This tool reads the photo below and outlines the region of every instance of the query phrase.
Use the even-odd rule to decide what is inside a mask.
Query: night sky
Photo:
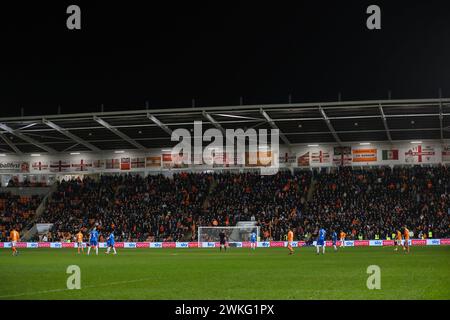
[[[0,20],[0,117],[18,116],[23,106],[25,115],[54,114],[60,108],[62,113],[99,111],[102,103],[106,111],[144,108],[147,100],[151,108],[172,107],[190,107],[194,97],[198,106],[237,105],[242,95],[244,104],[287,103],[289,93],[293,102],[337,101],[339,91],[343,100],[385,99],[391,90],[393,99],[424,98],[438,97],[440,87],[445,98],[450,96],[450,9],[447,1],[392,1],[272,1],[270,5],[257,2],[210,2],[188,1],[181,3],[164,1],[164,4],[144,6],[144,1],[100,2],[60,2],[50,5],[21,3],[10,7],[2,4]],[[373,31],[366,29],[366,7],[374,3],[381,7],[383,29]],[[76,31],[66,29],[66,9],[69,4],[80,5],[82,13],[82,30]]]

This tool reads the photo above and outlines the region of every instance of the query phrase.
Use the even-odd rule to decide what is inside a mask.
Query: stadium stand
[[[301,224],[306,232],[314,232],[319,225],[328,229],[343,230],[356,240],[360,235],[364,239],[372,239],[377,235],[384,239],[406,224],[415,235],[426,234],[432,229],[434,235],[444,237],[449,235],[450,195],[450,178],[448,168],[444,166],[432,167],[423,167],[417,166],[409,168],[393,168],[388,167],[368,170],[351,170],[351,168],[341,168],[334,173],[318,175],[313,201],[310,202],[308,212],[302,217]]]
[[[236,225],[238,221],[245,221],[256,220],[260,226],[263,238],[281,239],[286,234],[290,223],[294,222],[304,209],[307,194],[311,181],[311,171],[301,171],[294,174],[288,171],[272,176],[263,176],[253,173],[216,175],[217,186],[210,195],[210,204],[209,217],[206,221],[200,220],[201,225],[206,225],[210,222],[216,220],[219,225]]]
[[[102,176],[98,181],[88,178],[61,182],[49,202],[47,209],[39,219],[40,222],[49,222],[54,223],[51,240],[69,240],[82,227],[92,226],[94,222],[104,227],[110,227],[114,224],[118,240],[142,241],[149,240],[172,241],[180,239],[191,230],[194,223],[194,217],[199,217],[208,187],[211,175],[182,173],[170,179],[161,175],[150,175],[144,178],[138,175]]]
[[[16,179],[10,179],[10,180],[7,185],[8,188],[27,187],[47,187],[48,185],[47,183],[43,182],[32,182],[28,180],[27,179],[21,182],[20,182]]]
[[[33,217],[37,208],[41,202],[43,197],[39,195],[25,196],[15,195],[10,192],[2,192],[0,195],[0,241],[8,241],[9,233],[12,228],[15,227],[21,230],[26,227],[29,222]]]
[[[350,239],[372,239],[377,236],[383,238],[389,237],[397,228],[407,225],[415,236],[426,235],[431,230],[436,237],[448,237],[450,222],[450,178],[447,166],[417,167],[354,169],[345,167],[325,172],[299,171],[295,173],[288,171],[280,172],[274,176],[262,176],[256,173],[223,173],[207,174],[187,173],[175,174],[172,179],[161,175],[150,175],[144,178],[138,175],[102,176],[98,181],[88,178],[61,182],[52,197],[44,214],[38,219],[42,222],[53,223],[54,240],[70,240],[81,226],[87,228],[98,222],[104,229],[114,225],[118,239],[125,241],[167,241],[196,239],[196,226],[234,225],[239,221],[255,220],[261,227],[262,239],[283,240],[289,226],[294,227],[297,240],[304,240],[316,235],[319,227],[347,232]],[[309,200],[308,191],[312,194]]]
[[[69,240],[82,226],[87,227],[96,222],[105,227],[115,226],[118,239],[129,241],[170,241],[184,239],[196,240],[196,225],[235,225],[237,221],[256,219],[262,227],[276,238],[285,233],[290,220],[289,216],[299,214],[305,198],[310,182],[311,173],[307,171],[301,174],[292,175],[289,171],[272,176],[265,177],[255,173],[235,174],[203,174],[185,173],[177,174],[171,179],[160,175],[143,177],[130,175],[122,176],[102,176],[99,182],[91,179],[63,181],[53,195],[44,214],[39,218],[40,222],[54,223],[52,231],[55,240]]]
[[[32,198],[40,187],[49,202],[42,203],[34,220],[25,218],[34,215],[38,201],[15,208],[13,214],[8,200],[15,197],[4,195],[1,212],[3,236],[15,222],[25,235],[24,224],[38,222],[54,224],[49,241],[69,241],[81,227],[88,229],[95,223],[106,229],[115,224],[117,241],[182,241],[197,240],[197,226],[234,225],[240,220],[254,220],[260,225],[262,240],[285,240],[287,227],[293,227],[296,240],[313,240],[319,227],[346,231],[350,239],[387,238],[405,223],[416,236],[449,237],[449,190],[450,132],[447,128],[450,99],[440,99],[343,101],[336,102],[219,107],[153,109],[151,116],[148,109],[81,114],[63,114],[28,117],[25,127],[22,118],[2,118],[3,134],[11,140],[15,134],[33,135],[34,139],[16,139],[17,149],[0,138],[0,147],[6,151],[0,164],[3,168],[0,193],[23,188],[34,189],[27,194]],[[192,124],[201,120],[204,129],[214,128],[231,129],[279,129],[282,143],[279,156],[282,172],[272,177],[244,171],[259,169],[248,165],[178,166],[166,149],[174,146],[170,135],[176,127],[192,132]],[[208,171],[213,173],[180,173],[179,168]],[[49,190],[55,180],[69,179],[58,183],[56,192]],[[418,128],[417,115],[426,115],[422,121]],[[20,159],[13,155],[16,149],[23,153]],[[45,136],[35,135],[36,130],[48,132]],[[67,129],[75,133],[67,135]]]

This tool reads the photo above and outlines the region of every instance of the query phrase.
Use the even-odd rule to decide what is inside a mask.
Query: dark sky
[[[144,1],[100,2],[57,2],[45,5],[42,1],[8,7],[2,4],[0,20],[0,117],[20,115],[20,107],[24,107],[25,115],[56,113],[60,105],[62,113],[99,111],[102,103],[106,111],[143,108],[147,99],[151,107],[189,107],[194,97],[198,106],[227,105],[239,104],[239,97],[244,96],[244,104],[271,103],[286,103],[291,93],[293,102],[320,101],[335,101],[340,91],[344,100],[387,98],[388,89],[392,91],[392,98],[437,98],[439,86],[446,97],[450,96],[450,22],[448,1],[295,1],[289,2],[273,1],[269,4],[241,1],[235,3],[214,1],[202,2],[192,0],[181,3],[164,1],[164,5],[144,5]],[[69,4],[79,4],[82,11],[82,31],[66,30],[66,9]],[[382,9],[382,30],[371,31],[366,28],[366,7],[377,3]]]

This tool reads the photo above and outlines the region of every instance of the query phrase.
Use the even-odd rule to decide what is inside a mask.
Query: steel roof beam
[[[205,118],[213,124],[213,126],[220,130],[223,133],[225,133],[225,131],[224,129],[219,122],[216,121],[211,115],[204,111],[202,113]]]
[[[385,115],[386,118],[417,117],[435,117],[439,116],[439,113],[432,114],[397,114]],[[328,117],[328,119],[333,120],[364,119],[381,118],[383,117],[380,115],[370,115],[368,116],[352,116],[332,117]],[[280,118],[275,121],[279,122],[306,121],[322,121],[324,117],[304,118],[297,118],[293,117],[291,118]],[[149,127],[153,127],[156,125],[146,123],[148,124],[128,125],[117,125],[114,127],[118,129],[123,128],[132,128]],[[215,120],[220,124],[252,123],[257,122],[257,120],[224,121],[219,121]],[[84,127],[71,127],[70,129],[71,131],[78,130],[85,130],[90,129],[94,130],[103,128],[103,126],[94,127],[92,126],[88,126]],[[20,131],[24,133],[33,132],[40,132],[53,131],[53,129],[50,128],[46,129],[25,129]],[[189,125],[193,122],[181,122],[177,123],[171,123],[165,125],[178,126]],[[442,113],[442,116],[450,116],[450,113]],[[266,110],[268,111],[272,111],[276,112],[276,110]]]
[[[279,128],[271,117],[270,117],[261,107],[260,112],[269,124],[273,129],[278,129],[280,138],[289,146],[292,144],[290,142],[284,134]]]
[[[385,130],[367,129],[369,130],[340,130],[335,132],[338,134],[348,134],[367,133],[378,133],[385,132]],[[436,128],[417,128],[413,129],[390,129],[391,132],[402,132],[421,131],[437,131],[440,129]],[[292,132],[285,134],[289,136],[296,135],[319,135],[328,134],[331,132],[327,131],[316,131],[312,132]]]
[[[383,108],[381,104],[379,104],[379,110],[382,117],[383,123],[386,133],[387,136],[389,141],[392,142],[392,140],[389,128],[387,123],[386,114],[385,116]]]
[[[0,136],[4,141],[15,153],[19,155],[23,154],[18,147],[3,134],[0,134]]]
[[[168,126],[163,123],[158,119],[154,116],[148,113],[147,112],[147,117],[157,125],[163,130],[171,136],[172,136],[172,131]]]
[[[324,107],[337,108],[360,108],[371,107],[376,108],[381,102],[385,107],[398,106],[403,106],[407,107],[413,105],[420,106],[426,104],[438,105],[441,100],[444,103],[450,103],[450,98],[434,99],[421,99],[399,100],[376,100],[354,101],[330,102],[303,103],[287,104],[281,104],[265,105],[264,108],[272,108],[276,109],[285,108],[291,109],[296,108],[305,108],[309,107],[314,108],[320,105]],[[148,109],[142,109],[138,110],[118,111],[105,112],[101,113],[97,112],[91,113],[65,114],[51,115],[45,117],[49,119],[69,119],[82,117],[105,116],[139,115],[142,114],[144,115],[148,113]],[[243,106],[231,106],[205,107],[204,110],[209,111],[222,111],[229,112],[233,110],[236,111],[241,111],[246,110],[255,111],[262,107],[260,105],[247,105]],[[196,109],[191,107],[192,108],[169,108],[152,110],[152,114],[163,113],[186,112],[192,112]],[[43,116],[29,116],[19,117],[8,117],[0,118],[0,122],[11,121],[19,121],[40,120]]]
[[[126,135],[113,126],[112,126],[108,123],[102,119],[97,117],[98,116],[94,116],[94,120],[124,140],[131,144],[137,148],[141,150],[146,150],[146,148],[142,145]]]
[[[41,120],[43,123],[57,131],[67,137],[71,139],[77,143],[83,145],[93,151],[97,152],[101,152],[101,150],[95,146],[88,142],[76,136],[68,131],[67,129],[63,128],[52,122],[45,119],[45,118]]]
[[[40,148],[41,149],[46,151],[50,153],[57,153],[57,151],[56,150],[45,145],[29,137],[18,131],[13,129],[6,125],[2,123],[0,123],[0,128],[14,135],[23,140]]]
[[[441,140],[444,140],[443,125],[443,114],[442,101],[440,101],[439,106],[439,115],[440,131],[440,136]]]
[[[327,116],[325,112],[321,106],[319,104],[319,111],[322,115],[323,119],[326,123],[328,128],[332,134],[338,144],[341,145],[342,143],[333,126],[331,123],[331,121]]]
[[[78,143],[76,143],[63,150],[63,152],[66,152],[70,150],[80,144]]]
[[[214,119],[211,115],[204,111],[202,113],[205,118],[210,122],[212,123],[214,127],[221,131],[227,142],[230,142],[232,145],[234,142],[234,138],[232,142],[226,134],[226,131],[219,122]]]

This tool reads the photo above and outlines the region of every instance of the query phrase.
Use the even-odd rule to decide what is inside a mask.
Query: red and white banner
[[[130,162],[130,158],[128,157],[126,158],[121,158],[121,162],[120,167],[121,170],[130,170],[131,168]]]
[[[43,161],[38,161],[36,162],[32,162],[32,171],[48,171],[49,167],[48,163]]]
[[[394,244],[394,240],[383,240],[382,243],[383,246],[394,246],[395,242]]]
[[[436,156],[435,150],[433,146],[425,145],[426,146],[418,145],[408,149],[405,153],[405,162],[408,163],[427,163],[434,162],[435,160],[435,154]]]
[[[313,164],[330,163],[330,152],[321,150],[317,151],[315,151],[311,153],[311,163]]]
[[[282,164],[290,164],[295,163],[296,155],[287,152],[283,154],[280,154],[279,159],[279,163]]]
[[[105,167],[105,161],[100,159],[96,160],[94,160],[93,163],[93,168],[97,170],[102,169],[106,168]]]
[[[368,240],[355,240],[354,242],[354,246],[370,246],[370,241]]]
[[[131,161],[131,167],[132,169],[139,168],[145,168],[145,158],[137,157],[139,158],[132,158]]]
[[[68,161],[64,161],[58,160],[60,161],[51,161],[50,164],[50,172],[69,172],[70,170],[70,164]]]
[[[172,155],[170,154],[162,154],[162,163],[164,168],[169,168],[173,167]]]
[[[347,146],[345,147],[334,147],[333,163],[336,165],[341,166],[351,165],[352,159],[351,147]]]
[[[106,167],[106,169],[119,169],[120,167],[120,159],[108,159],[105,161]]]
[[[450,162],[450,145],[446,145],[442,147],[442,162]]]
[[[89,171],[92,167],[92,160],[87,160],[81,159],[80,162],[72,162],[71,166],[74,168],[74,171]]]
[[[410,240],[411,245],[416,246],[422,246],[427,245],[427,240],[417,239],[414,239]]]
[[[163,242],[162,245],[163,248],[176,248],[176,242]]]
[[[270,243],[270,247],[285,247],[285,242],[281,241],[271,241]]]
[[[137,242],[136,244],[136,248],[149,248],[150,246],[150,242]]]

